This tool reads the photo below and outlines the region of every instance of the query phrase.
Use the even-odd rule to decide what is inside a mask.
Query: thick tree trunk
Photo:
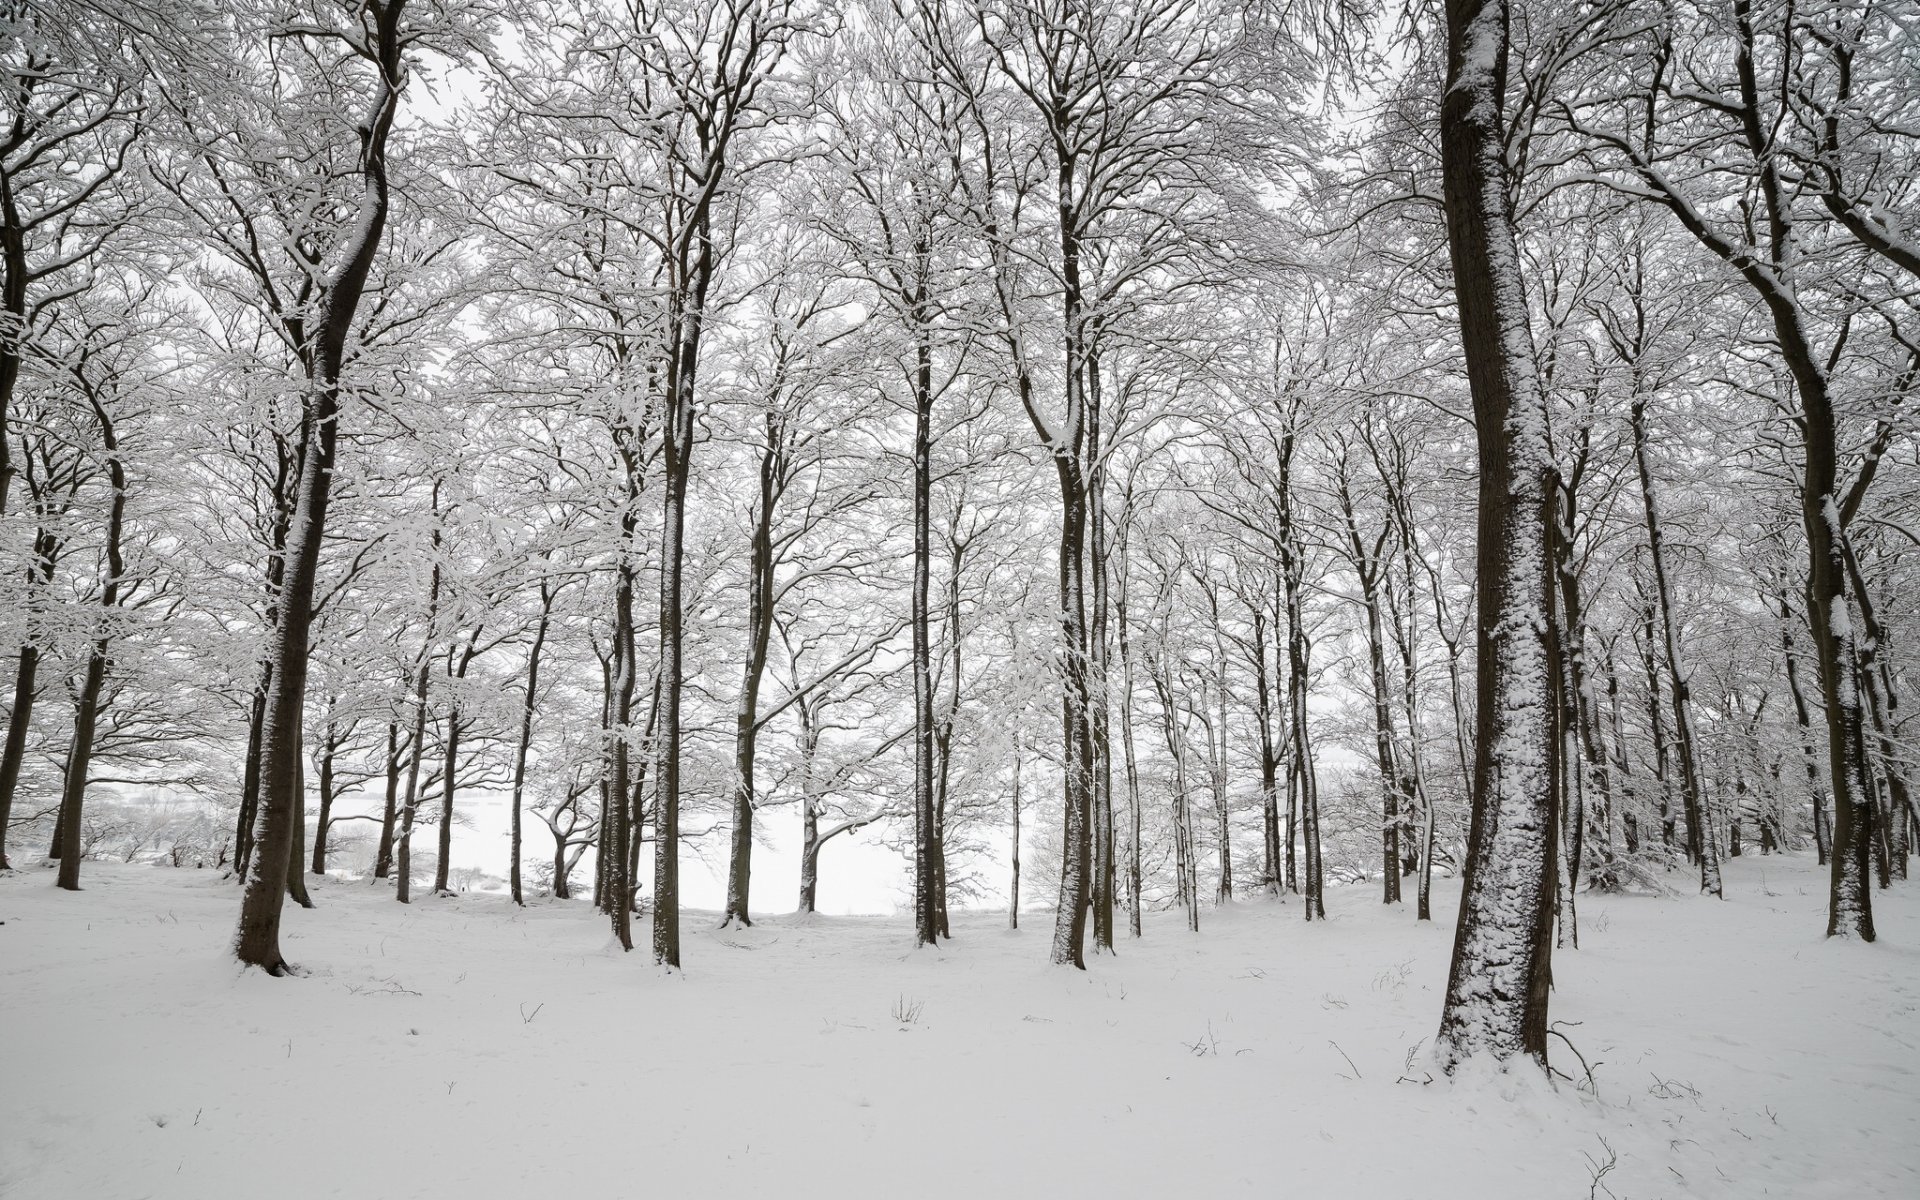
[[[309,626],[334,460],[345,345],[377,250],[387,213],[386,143],[398,106],[404,36],[400,23],[405,0],[365,0],[366,40],[378,71],[369,111],[359,135],[363,190],[358,224],[336,274],[324,285],[311,389],[304,414],[308,430],[286,555],[286,573],[268,656],[273,669],[261,746],[264,794],[257,849],[245,886],[234,952],[241,962],[280,976],[289,969],[279,947],[279,927],[297,808],[299,729],[306,677]]]
[[[80,891],[79,874],[83,852],[82,815],[100,699],[108,666],[109,640],[101,636],[91,648],[80,688],[76,696],[72,739],[63,782],[62,800],[58,817],[61,846],[57,885],[66,890]]]
[[[1546,403],[1533,370],[1532,340],[1511,210],[1503,145],[1509,14],[1504,0],[1447,0],[1448,71],[1440,122],[1446,216],[1461,330],[1479,442],[1477,729],[1472,811],[1462,899],[1438,1048],[1448,1069],[1477,1054],[1504,1060],[1524,1055],[1545,1064],[1555,848],[1556,747],[1549,656],[1543,627],[1552,589],[1546,542],[1551,505]]]

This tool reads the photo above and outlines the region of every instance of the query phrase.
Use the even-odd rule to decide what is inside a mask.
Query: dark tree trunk
[[[400,26],[405,0],[365,0],[366,54],[378,69],[374,91],[360,135],[360,162],[363,184],[360,219],[338,269],[324,287],[318,317],[319,330],[305,415],[308,431],[286,554],[287,568],[268,657],[273,669],[261,746],[264,795],[256,854],[247,876],[234,952],[241,962],[280,976],[289,969],[279,947],[279,927],[297,810],[299,726],[306,679],[309,625],[333,467],[341,393],[340,372],[347,340],[378,246],[388,209],[386,144],[398,107],[405,33]]]
[[[1142,854],[1141,845],[1142,819],[1133,718],[1133,679],[1127,603],[1124,583],[1116,598],[1114,617],[1121,670],[1120,697],[1120,725],[1127,794],[1127,820],[1128,836],[1125,866],[1127,882],[1129,935],[1136,938],[1142,936]]]
[[[527,764],[537,700],[541,660],[545,641],[549,630],[556,589],[543,581],[540,588],[541,608],[528,654],[526,679],[521,709],[521,721],[514,757],[511,787],[510,845],[510,890],[513,903],[524,907],[522,876],[522,815]],[[556,894],[562,885],[556,874]]]
[[[634,581],[631,545],[636,519],[633,509],[637,493],[629,475],[629,500],[621,521],[621,553],[615,573],[613,648],[607,699],[606,754],[598,869],[598,899],[623,950],[632,950],[632,899],[636,884],[633,853],[638,840],[632,803],[631,728],[637,666]]]
[[[1448,70],[1440,121],[1446,213],[1462,341],[1473,397],[1479,445],[1477,729],[1472,811],[1461,907],[1440,1032],[1440,1053],[1449,1068],[1476,1054],[1503,1060],[1524,1055],[1545,1064],[1554,882],[1556,747],[1549,656],[1540,620],[1551,602],[1551,576],[1546,544],[1551,503],[1546,404],[1533,371],[1532,341],[1511,210],[1503,145],[1509,14],[1504,0],[1447,0]]]
[[[1022,801],[1021,774],[1024,747],[1021,734],[1016,730],[1013,755],[1011,789],[1011,855],[1009,918],[1009,928],[1018,930],[1019,924],[1021,870],[1020,851]]]
[[[27,630],[20,644],[4,748],[0,750],[0,870],[10,869],[6,854],[7,833],[21,770],[24,764],[27,739],[38,688],[38,670],[42,651],[37,641],[42,591],[50,579],[61,547],[61,540],[48,530],[43,528],[36,531],[33,558],[25,571],[27,596],[24,606]]]
[[[684,674],[683,647],[683,558],[685,506],[694,436],[694,399],[707,289],[715,270],[714,249],[702,217],[690,278],[682,281],[685,290],[676,297],[663,414],[664,475],[659,626],[660,631],[657,778],[655,805],[655,883],[651,946],[654,962],[673,969],[680,966],[678,862],[682,732],[681,705]]]
[[[81,819],[105,681],[111,665],[110,653],[126,567],[122,548],[128,483],[115,423],[99,394],[83,384],[99,432],[111,490],[104,536],[105,570],[95,619],[98,623],[76,699],[72,741],[65,774],[59,824],[66,853],[61,858],[57,886],[69,890],[79,890]]]
[[[757,740],[760,729],[759,692],[765,672],[772,631],[775,582],[774,525],[777,507],[785,488],[787,435],[783,419],[771,404],[763,422],[763,441],[758,468],[758,491],[749,546],[747,640],[743,679],[736,714],[733,819],[727,889],[721,927],[737,921],[742,926],[751,925],[749,905],[756,785],[755,779]]]
[[[462,729],[458,695],[453,686],[454,680],[450,675],[448,705],[442,749],[441,807],[437,832],[435,875],[432,892],[437,895],[450,895],[450,866],[452,829],[455,807],[460,744]]]
[[[936,736],[931,641],[931,541],[932,349],[919,307],[914,308],[915,330],[913,489],[913,555],[910,606],[912,687],[914,696],[913,775],[914,885],[913,889],[914,939],[915,947],[936,943],[938,936],[938,905],[935,855],[937,843],[934,762]],[[924,305],[925,284],[916,298]]]
[[[1250,605],[1252,624],[1251,639],[1256,689],[1255,694],[1262,805],[1263,858],[1262,885],[1266,894],[1278,897],[1283,886],[1282,871],[1281,828],[1278,789],[1279,756],[1275,747],[1272,726],[1272,686],[1268,665],[1265,609],[1259,601]]]
[[[424,752],[430,675],[438,615],[442,571],[440,553],[442,538],[439,506],[440,480],[435,479],[432,486],[431,503],[435,524],[430,536],[432,562],[430,570],[425,635],[415,668],[412,699],[413,723],[409,738],[408,767],[395,842],[396,860],[396,901],[410,904],[412,879],[411,839],[420,800],[420,778]]]
[[[1713,850],[1699,775],[1697,738],[1693,727],[1692,702],[1688,675],[1679,656],[1679,634],[1671,597],[1671,586],[1665,561],[1664,534],[1658,513],[1656,494],[1650,467],[1645,413],[1647,397],[1636,389],[1630,410],[1636,463],[1639,474],[1648,539],[1648,558],[1653,575],[1662,642],[1669,669],[1674,725],[1673,753],[1678,760],[1684,814],[1688,825],[1686,848],[1688,857],[1699,864],[1701,891],[1717,896],[1722,894],[1717,858]]]
[[[401,758],[398,721],[390,720],[387,724],[387,745],[385,757],[385,779],[384,798],[380,831],[375,860],[374,879],[388,878],[392,872],[398,792],[401,768]]]
[[[318,771],[319,801],[311,859],[311,874],[325,876],[330,818],[335,797],[335,762],[341,739],[332,714],[339,698],[333,697],[328,700],[328,719],[323,736],[322,751]]]
[[[100,699],[108,665],[108,640],[103,636],[92,645],[76,700],[72,739],[63,782],[62,801],[58,815],[60,849],[57,885],[66,890],[79,890],[80,863],[83,857],[82,814]]]

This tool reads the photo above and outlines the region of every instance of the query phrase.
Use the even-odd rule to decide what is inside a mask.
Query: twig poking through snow
[[[1352,1077],[1355,1081],[1359,1081],[1361,1077],[1361,1073],[1354,1062],[1338,1044],[1330,1039],[1328,1044],[1337,1050],[1353,1069],[1354,1073]],[[1343,1073],[1341,1077],[1346,1077]]]
[[[1617,1167],[1618,1155],[1603,1136],[1596,1134],[1597,1139],[1606,1155],[1604,1161],[1583,1151],[1583,1157],[1586,1158],[1591,1177],[1589,1200],[1597,1200],[1598,1194],[1603,1191],[1610,1197],[1614,1194],[1602,1182],[1603,1177]]]

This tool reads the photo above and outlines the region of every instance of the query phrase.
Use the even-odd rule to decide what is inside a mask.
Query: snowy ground
[[[311,973],[288,981],[240,972],[224,955],[238,893],[209,872],[87,864],[88,890],[65,895],[38,869],[0,878],[0,1196],[22,1200],[488,1197],[576,1194],[741,1197],[1298,1195],[1368,1197],[1920,1197],[1920,907],[1909,888],[1876,895],[1882,941],[1872,947],[1825,942],[1822,880],[1810,860],[1748,857],[1728,864],[1726,900],[1586,897],[1582,950],[1557,954],[1554,1014],[1593,1066],[1599,1095],[1516,1076],[1428,1082],[1424,1056],[1444,985],[1454,892],[1436,895],[1440,922],[1422,927],[1363,888],[1336,890],[1325,925],[1303,925],[1296,902],[1208,912],[1196,938],[1169,913],[1086,974],[1044,966],[1048,921],[1012,934],[997,915],[961,918],[951,946],[915,954],[898,919],[769,917],[748,931],[714,931],[706,914],[689,914],[686,973],[669,977],[618,951],[583,903],[514,909],[491,894],[399,906],[363,883],[327,882],[314,912],[289,911],[288,953]]]

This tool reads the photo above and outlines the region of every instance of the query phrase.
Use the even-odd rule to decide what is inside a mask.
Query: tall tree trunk
[[[913,461],[913,557],[910,605],[912,683],[914,698],[913,762],[914,862],[914,946],[935,944],[938,937],[934,763],[936,738],[931,640],[931,532],[932,354],[929,330],[918,320],[915,324],[915,415]]]
[[[314,905],[308,892],[305,877],[306,859],[305,840],[306,818],[306,771],[303,709],[299,733],[299,748],[295,758],[295,800],[287,877],[287,897],[302,908],[311,909]]]
[[[1190,814],[1189,786],[1186,769],[1186,740],[1178,716],[1178,707],[1169,667],[1159,653],[1149,653],[1149,670],[1161,711],[1163,735],[1173,767],[1173,778],[1171,822],[1174,837],[1177,890],[1178,901],[1186,913],[1189,929],[1197,932],[1199,928],[1196,869]]]
[[[60,860],[57,885],[66,890],[79,890],[81,819],[105,680],[111,665],[110,651],[119,618],[120,591],[126,571],[123,550],[124,521],[128,483],[115,423],[98,393],[88,388],[86,392],[99,432],[111,490],[104,536],[105,573],[100,592],[95,634],[76,698],[72,741],[65,775],[59,821],[65,852]]]
[[[707,292],[715,271],[715,251],[705,216],[698,218],[689,276],[681,280],[669,326],[672,332],[662,420],[664,475],[661,565],[658,737],[655,810],[655,881],[651,949],[656,964],[676,969],[680,966],[679,895],[679,817],[682,743],[684,526],[686,498],[694,439],[694,401]]]
[[[1127,793],[1127,821],[1128,835],[1125,866],[1127,879],[1129,935],[1136,938],[1142,936],[1142,854],[1141,845],[1142,819],[1136,749],[1133,722],[1133,681],[1127,601],[1123,575],[1123,585],[1116,596],[1114,616],[1121,670],[1120,697],[1120,724]]]
[[[776,507],[783,489],[785,429],[779,414],[770,406],[763,423],[764,440],[758,466],[758,491],[749,551],[747,641],[742,685],[736,713],[735,770],[730,857],[725,904],[721,925],[751,925],[749,905],[754,815],[756,801],[755,762],[760,721],[758,699],[771,641],[775,580],[773,533]]]
[[[81,686],[76,696],[72,739],[63,780],[62,800],[58,817],[61,847],[57,885],[66,890],[79,891],[80,862],[84,856],[82,826],[82,814],[101,694],[108,665],[108,638],[100,637],[91,646]]]
[[[430,504],[434,525],[430,535],[430,569],[425,631],[419,656],[416,662],[412,690],[413,723],[409,738],[408,763],[404,794],[400,807],[398,831],[395,838],[396,868],[396,901],[410,904],[412,880],[411,838],[421,797],[420,787],[427,721],[427,708],[433,647],[436,639],[442,574],[440,550],[443,536],[439,503],[441,480],[435,478],[431,485]]]
[[[1903,754],[1896,740],[1899,702],[1896,678],[1888,660],[1889,644],[1886,631],[1879,623],[1869,588],[1849,540],[1844,549],[1853,596],[1865,634],[1859,641],[1859,673],[1866,686],[1867,712],[1880,757],[1879,775],[1884,784],[1884,802],[1877,827],[1880,887],[1889,887],[1892,879],[1907,879],[1908,829],[1912,805]]]
[[[1673,754],[1678,760],[1684,814],[1688,824],[1686,852],[1699,866],[1701,891],[1717,896],[1722,894],[1718,863],[1709,850],[1689,680],[1678,649],[1679,637],[1665,557],[1665,544],[1650,466],[1646,417],[1647,396],[1636,387],[1630,409],[1636,464],[1639,474],[1648,539],[1648,557],[1653,576],[1662,643],[1668,663],[1674,725]]]
[[[435,895],[450,895],[450,868],[452,828],[455,809],[460,742],[462,727],[458,694],[454,687],[454,680],[450,675],[448,705],[442,751],[441,809],[438,822],[435,873],[433,891]]]
[[[1338,468],[1337,488],[1349,553],[1360,585],[1373,713],[1375,757],[1382,797],[1381,848],[1383,875],[1383,903],[1400,903],[1399,840],[1401,802],[1404,798],[1409,811],[1413,800],[1402,795],[1402,780],[1395,761],[1395,740],[1391,717],[1380,594],[1381,553],[1386,535],[1384,531],[1370,550],[1360,532],[1346,472],[1343,446]]]
[[[335,794],[334,778],[336,756],[341,740],[334,715],[339,697],[329,697],[327,707],[328,716],[323,735],[322,752],[319,762],[319,803],[311,855],[311,874],[323,876],[326,872],[329,826]]]
[[[1022,809],[1021,770],[1024,753],[1023,734],[1016,728],[1014,744],[1011,787],[1011,815],[1009,928],[1017,930],[1019,926],[1021,870],[1021,819]]]
[[[549,630],[556,589],[544,580],[540,586],[541,608],[528,654],[526,678],[521,709],[521,720],[512,769],[510,829],[510,868],[509,877],[511,897],[515,905],[524,906],[522,871],[522,813],[527,764],[537,700],[542,653]]]
[[[1110,585],[1107,556],[1106,490],[1107,476],[1103,431],[1102,390],[1099,320],[1089,322],[1084,367],[1087,422],[1088,564],[1091,586],[1091,609],[1088,633],[1089,725],[1092,768],[1089,791],[1090,857],[1091,876],[1088,889],[1095,952],[1114,953],[1114,900],[1115,864],[1113,811],[1109,634]],[[1231,877],[1223,824],[1223,888],[1231,892]]]
[[[363,186],[359,218],[336,273],[325,284],[317,314],[319,330],[304,417],[308,430],[286,555],[287,564],[278,620],[268,646],[272,672],[261,750],[264,795],[257,848],[244,889],[235,952],[241,962],[279,976],[289,969],[279,947],[279,927],[297,808],[299,725],[306,680],[309,624],[334,461],[345,346],[378,246],[388,209],[386,146],[398,106],[405,38],[400,19],[406,0],[364,0],[365,53],[378,68],[369,110],[359,132]]]
[[[621,521],[621,550],[615,573],[613,648],[606,703],[606,757],[598,861],[599,902],[609,918],[612,932],[624,951],[632,949],[632,897],[637,883],[634,853],[638,839],[632,802],[632,706],[636,686],[637,644],[631,543],[637,515],[632,512],[635,493],[629,484],[629,501]],[[677,954],[677,920],[672,930]]]
[[[41,598],[55,566],[62,540],[43,527],[36,531],[33,556],[25,571],[27,596],[23,606],[27,627],[19,647],[13,694],[4,746],[0,751],[0,870],[9,869],[6,851],[7,834],[38,689],[38,669],[41,656],[38,623],[41,618]]]
[[[1262,886],[1267,895],[1278,897],[1282,887],[1282,861],[1278,788],[1279,757],[1275,747],[1272,724],[1272,682],[1268,667],[1266,619],[1263,602],[1256,601],[1250,604],[1252,653],[1255,670],[1255,709],[1261,780],[1263,851]]]
[[[398,720],[388,720],[387,725],[387,740],[384,764],[385,785],[381,823],[375,859],[374,879],[388,878],[392,872],[398,792],[401,769],[400,728]]]
[[[1504,1060],[1524,1055],[1545,1064],[1555,848],[1555,742],[1549,652],[1540,625],[1552,593],[1546,541],[1551,504],[1546,402],[1534,373],[1532,341],[1511,209],[1503,145],[1509,14],[1505,0],[1447,0],[1448,70],[1440,121],[1446,214],[1459,318],[1479,441],[1477,729],[1472,811],[1462,899],[1438,1048],[1448,1069],[1477,1054]]]
[[[1822,786],[1809,706],[1801,681],[1792,630],[1797,621],[1786,592],[1783,587],[1775,596],[1779,607],[1781,644],[1788,682],[1801,741],[1801,754],[1808,796],[1812,810],[1813,832],[1818,864],[1827,866],[1830,852],[1825,811],[1825,790]]]

